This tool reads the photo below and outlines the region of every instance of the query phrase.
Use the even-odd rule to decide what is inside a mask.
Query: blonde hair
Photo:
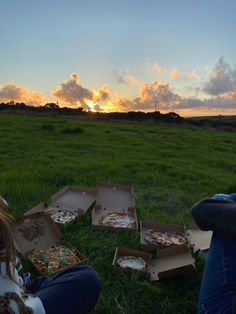
[[[10,214],[10,209],[8,205],[5,200],[0,197],[0,262],[6,262],[6,272],[9,278],[25,291],[24,287],[19,284],[14,277],[13,269],[14,272],[16,261],[16,251],[13,234],[12,228],[14,227],[15,222],[14,218]],[[8,292],[1,296],[0,297],[0,314],[14,314],[13,310],[10,307],[10,301],[12,300],[17,303],[18,309],[20,314],[33,314],[33,311],[31,307],[27,307],[24,302],[19,295],[14,292]]]
[[[15,282],[15,280],[14,276],[12,272],[12,265],[14,271],[16,260],[16,251],[12,229],[15,223],[15,222],[14,218],[10,215],[10,209],[7,204],[0,199],[0,261],[6,263],[6,272],[9,278]]]

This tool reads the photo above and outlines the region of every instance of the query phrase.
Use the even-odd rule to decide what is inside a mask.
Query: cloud
[[[163,74],[165,72],[164,68],[163,68],[157,63],[155,63],[151,65],[151,71],[156,74]]]
[[[130,108],[130,110],[143,110],[145,111],[154,110],[155,105],[157,106],[158,110],[171,108],[176,105],[181,101],[181,97],[173,93],[170,89],[168,84],[162,84],[160,81],[156,80],[150,83],[144,83],[140,88],[138,97],[132,101],[125,99],[120,100],[119,105],[123,108]]]
[[[222,96],[215,96],[208,99],[200,99],[192,97],[186,98],[172,92],[170,88],[169,84],[164,84],[157,80],[150,83],[144,83],[140,88],[138,97],[132,100],[125,98],[120,99],[118,103],[119,109],[123,111],[135,111],[139,110],[148,111],[152,111],[156,108],[157,110],[164,111],[179,111],[183,112],[186,110],[194,111],[198,110],[198,114],[200,113],[199,110],[203,110],[205,112],[214,112],[214,110],[223,111],[228,110],[235,111],[236,105],[236,90],[228,93]]]
[[[160,75],[164,73],[165,71],[165,69],[159,65],[159,64],[155,62],[156,63],[150,64],[150,69],[152,73]]]
[[[197,74],[196,70],[194,69],[193,69],[189,71],[185,74],[184,78],[185,77],[187,79],[200,81],[201,80],[201,76]]]
[[[170,78],[174,80],[176,80],[180,79],[181,75],[180,71],[176,68],[170,71]]]
[[[40,105],[44,103],[45,101],[45,96],[38,92],[29,90],[23,85],[18,86],[11,82],[9,82],[4,85],[0,85],[0,101],[4,102],[8,101],[23,102],[29,105]]]
[[[135,107],[132,100],[130,100],[126,98],[122,98],[117,101],[117,111],[130,111],[137,110],[140,108],[135,108]]]
[[[57,98],[60,102],[64,102],[66,106],[75,107],[82,107],[86,110],[99,111],[109,111],[109,106],[113,108],[112,97],[108,84],[104,84],[101,88],[97,90],[93,90],[89,88],[84,87],[81,83],[78,74],[72,73],[70,79],[63,82],[60,85],[53,88],[52,91],[53,96]]]
[[[115,78],[117,83],[120,84],[127,84],[127,82],[126,78],[128,74],[128,72],[126,71],[120,71],[122,72],[115,70],[114,69],[113,74]]]
[[[146,62],[146,67],[148,71],[156,75],[161,75],[165,73],[166,71],[163,67],[162,68],[158,62],[154,62],[149,59],[146,59],[145,64]]]
[[[142,83],[140,81],[137,77],[130,75],[128,75],[127,78],[127,80],[131,85],[138,86]]]
[[[111,94],[109,88],[110,87],[106,84],[105,84],[97,91],[99,92],[94,92],[93,101],[96,102],[101,103],[106,102],[111,99]]]
[[[140,80],[136,77],[132,75],[129,74],[128,71],[115,71],[117,70],[113,71],[113,74],[118,84],[122,84],[126,85],[130,84],[131,85],[136,85],[136,86],[140,85]]]
[[[209,76],[209,80],[204,84],[203,91],[210,95],[215,96],[219,95],[224,94],[235,89],[236,89],[236,68],[232,68],[229,64],[225,62],[224,57],[221,57],[218,61],[215,67],[210,71]]]
[[[117,95],[114,96],[110,90],[108,84],[104,84],[98,89],[93,89],[83,86],[77,73],[72,73],[69,79],[56,86],[52,90],[52,95],[58,100],[60,105],[72,107],[82,107],[86,110],[111,112],[112,111],[153,111],[155,108],[163,112],[172,111],[180,113],[197,111],[199,115],[201,112],[225,112],[236,113],[236,69],[231,66],[221,57],[214,68],[210,71],[208,80],[205,83],[195,69],[192,69],[187,72],[180,72],[177,67],[169,72],[173,80],[178,80],[177,84],[184,83],[186,88],[186,83],[191,83],[189,88],[195,97],[184,97],[174,92],[170,85],[157,80],[150,82],[141,83],[139,79],[131,75],[126,71],[120,72],[114,71],[114,75],[120,84],[126,84],[138,86],[138,92],[136,96],[132,98],[124,97]],[[45,104],[46,100],[45,96],[38,92],[27,89],[24,85],[17,86],[13,83],[8,83],[4,85],[0,85],[0,102],[7,102],[12,100],[16,102],[22,102],[32,105],[40,105]],[[200,100],[197,95],[203,96],[203,90],[212,96]],[[163,73],[165,70],[155,63],[157,73]]]
[[[71,73],[71,79],[67,80],[62,83],[61,83],[60,87],[54,87],[52,91],[52,94],[58,99],[72,106],[77,106],[78,104],[86,108],[87,106],[86,104],[88,100],[92,100],[93,96],[93,91],[90,90],[84,87],[80,84],[80,80],[79,76],[75,73]]]

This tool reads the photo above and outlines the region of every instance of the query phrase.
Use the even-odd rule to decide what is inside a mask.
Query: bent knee
[[[99,295],[101,290],[101,280],[99,276],[95,270],[94,270],[89,266],[78,266],[77,269],[78,269],[77,276],[77,285],[81,286],[84,289],[82,290],[87,290],[91,293],[92,291],[95,295]]]

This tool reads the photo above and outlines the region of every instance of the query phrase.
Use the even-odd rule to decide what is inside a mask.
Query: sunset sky
[[[17,101],[33,105],[43,105],[47,102],[58,102],[60,106],[81,107],[95,111],[131,111],[136,110],[153,111],[155,107],[162,112],[174,111],[183,116],[193,116],[223,114],[236,114],[236,42],[235,38],[236,22],[235,16],[236,8],[236,0],[86,0],[9,0],[0,2],[0,12],[1,45],[0,52],[0,102]]]

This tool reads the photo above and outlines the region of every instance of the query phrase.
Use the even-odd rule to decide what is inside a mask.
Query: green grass
[[[84,121],[76,119],[31,115],[0,114],[0,192],[9,202],[16,217],[37,204],[47,199],[54,193],[66,185],[75,185],[94,188],[99,182],[104,180],[133,186],[136,198],[136,208],[139,219],[155,219],[162,222],[176,223],[188,225],[191,219],[189,210],[194,203],[200,199],[218,192],[227,193],[236,191],[236,151],[235,134],[231,133],[155,126],[136,123],[127,123],[92,121]],[[101,299],[93,313],[117,313],[128,314],[137,313],[186,314],[195,313],[203,262],[196,257],[197,272],[191,275],[187,275],[153,284],[147,280],[125,275],[111,275],[111,265],[116,245],[137,249],[139,245],[139,232],[131,232],[95,231],[91,230],[91,211],[66,230],[62,235],[89,258],[89,262],[101,276],[103,284]]]

